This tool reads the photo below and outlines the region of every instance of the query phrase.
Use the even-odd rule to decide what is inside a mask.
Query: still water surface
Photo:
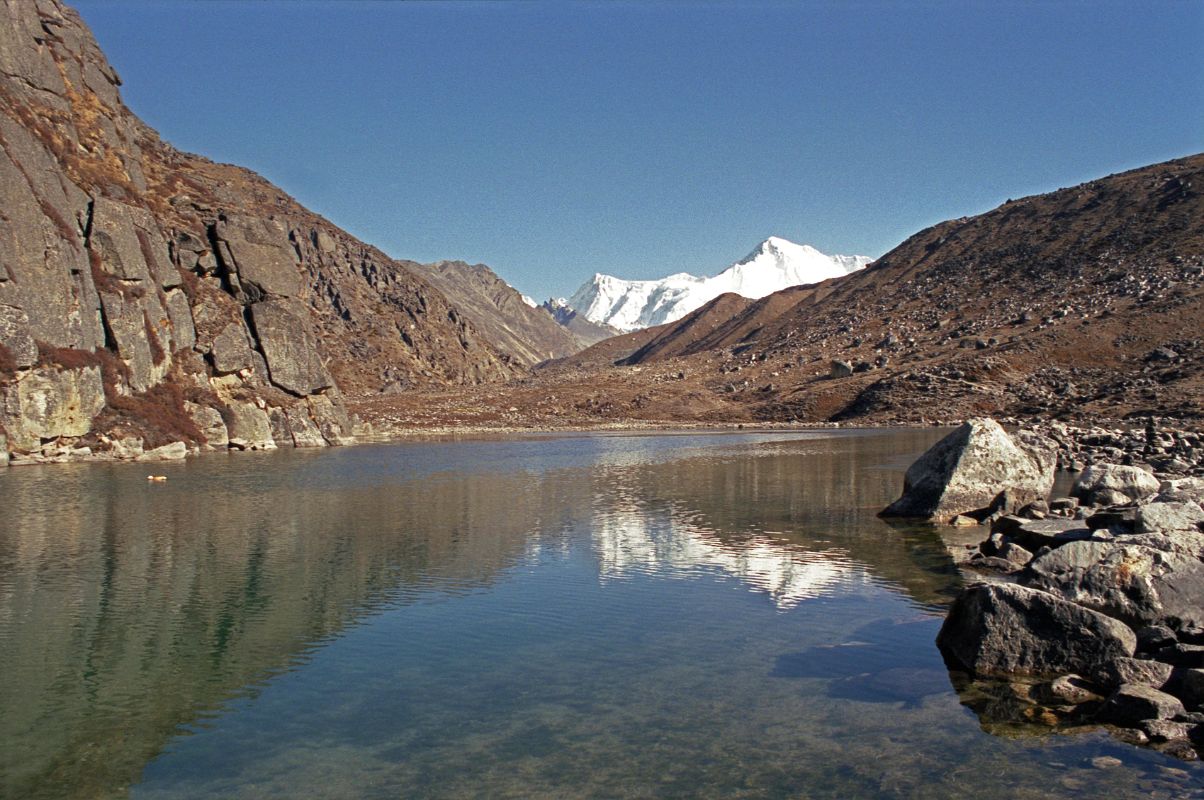
[[[1044,734],[1036,728],[992,736],[959,700],[932,640],[960,581],[939,531],[887,526],[874,513],[898,494],[903,468],[940,435],[931,431],[825,432],[554,436],[367,446],[327,451],[208,456],[156,470],[170,481],[148,484],[145,465],[89,465],[10,469],[0,476],[0,798],[296,798],[535,797],[994,798],[1204,796],[1204,773],[1198,767],[1113,743],[1104,733]],[[1091,766],[1099,755],[1121,760],[1108,770]]]

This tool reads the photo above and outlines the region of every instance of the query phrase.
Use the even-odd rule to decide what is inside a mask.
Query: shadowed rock
[[[1092,679],[1104,687],[1115,688],[1125,684],[1132,684],[1148,686],[1161,690],[1170,679],[1172,674],[1172,666],[1161,662],[1145,659],[1122,657],[1100,663],[1091,675]]]
[[[1138,684],[1126,684],[1119,687],[1108,699],[1100,712],[1100,719],[1120,725],[1132,726],[1144,720],[1157,720],[1170,719],[1184,712],[1184,706],[1179,699],[1150,686]]]
[[[1044,592],[1008,584],[990,585],[981,584],[968,587],[955,601],[937,637],[937,643],[947,660],[962,669],[981,676],[1085,674],[1101,661],[1134,655],[1136,635],[1123,623]]]

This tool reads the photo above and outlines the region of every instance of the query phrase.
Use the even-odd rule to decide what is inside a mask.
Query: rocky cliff
[[[147,450],[179,442],[189,447],[271,448],[280,445],[317,446],[350,442],[353,425],[343,395],[473,383],[518,374],[520,365],[487,342],[448,300],[410,267],[349,236],[250,171],[179,152],[163,141],[121,102],[118,78],[77,13],[54,0],[5,0],[0,34],[0,439],[15,461],[99,457],[147,457]],[[179,456],[178,444],[156,456]]]

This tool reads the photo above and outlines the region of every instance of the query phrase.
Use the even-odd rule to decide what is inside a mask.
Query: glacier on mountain
[[[628,280],[597,273],[567,301],[567,305],[590,321],[611,326],[625,332],[675,321],[724,293],[733,292],[752,299],[757,299],[790,286],[809,284],[848,274],[862,268],[872,260],[865,256],[826,255],[810,246],[797,244],[778,237],[769,237],[745,258],[712,277],[701,277],[685,273],[677,273],[658,280]]]

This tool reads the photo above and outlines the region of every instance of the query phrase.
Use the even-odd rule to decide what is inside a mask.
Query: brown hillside
[[[794,288],[746,306],[716,304],[671,325],[610,341],[574,357],[578,369],[540,372],[537,378],[457,399],[444,422],[505,420],[507,424],[591,424],[622,421],[852,421],[879,422],[952,420],[975,414],[1022,417],[1117,418],[1152,415],[1198,420],[1204,417],[1204,363],[1200,343],[1204,322],[1204,155],[1196,155],[1005,204],[987,214],[945,222],[916,234],[863,271],[808,287]],[[392,413],[399,425],[417,419],[398,406]],[[848,375],[833,378],[835,360]],[[604,366],[610,356],[624,364]]]

